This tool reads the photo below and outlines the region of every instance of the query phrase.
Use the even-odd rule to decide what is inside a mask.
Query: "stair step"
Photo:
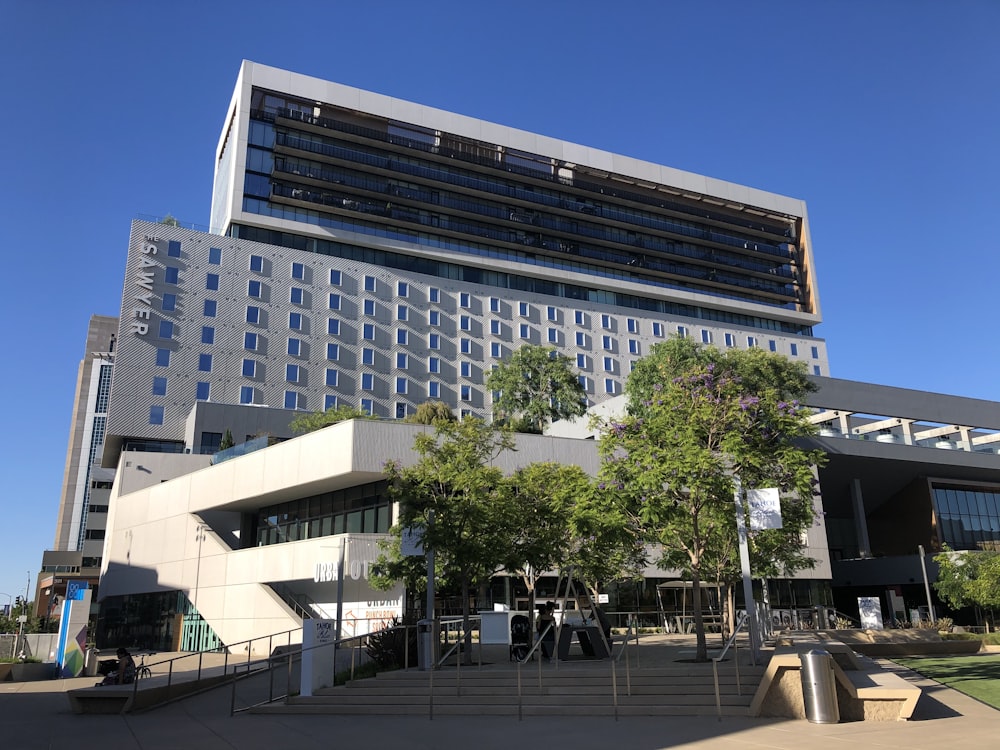
[[[270,704],[251,709],[251,713],[272,714],[362,715],[428,715],[430,711],[428,704],[396,705],[368,705]],[[720,713],[713,705],[619,705],[617,713],[623,716],[714,716]],[[614,716],[615,710],[612,705],[595,706],[574,704],[551,706],[532,704],[522,704],[521,714],[525,716]],[[442,705],[434,704],[433,715],[472,715],[517,716],[518,710],[516,705],[485,704],[481,705]],[[721,716],[748,716],[747,706],[730,706],[722,705]]]

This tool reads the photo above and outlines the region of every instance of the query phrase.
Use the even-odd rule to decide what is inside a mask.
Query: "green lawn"
[[[975,698],[1000,710],[1000,655],[983,655],[981,656],[966,656],[927,658],[896,658],[896,662],[925,676]]]

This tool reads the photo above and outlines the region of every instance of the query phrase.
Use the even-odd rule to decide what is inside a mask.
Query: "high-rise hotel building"
[[[592,405],[620,393],[632,365],[653,344],[677,333],[721,347],[762,347],[808,363],[810,373],[828,375],[825,343],[812,334],[820,316],[805,204],[798,200],[245,61],[218,142],[210,235],[164,224],[134,223],[128,259],[104,462],[113,463],[122,446],[213,452],[224,427],[196,414],[199,403],[241,404],[278,410],[268,418],[254,417],[262,428],[290,418],[282,410],[321,410],[343,403],[389,418],[403,418],[427,399],[444,400],[458,412],[487,416],[492,406],[484,375],[523,344],[553,345],[572,359]],[[252,432],[232,430],[237,443]]]

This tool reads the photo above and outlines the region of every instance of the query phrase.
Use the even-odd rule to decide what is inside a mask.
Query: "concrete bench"
[[[134,695],[133,685],[113,686],[108,686],[81,688],[68,691],[67,695],[72,711],[77,714],[118,714],[127,712],[131,707]]]

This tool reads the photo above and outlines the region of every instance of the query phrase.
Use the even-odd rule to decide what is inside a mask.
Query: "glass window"
[[[614,363],[613,358],[609,357],[604,357],[604,370],[607,372],[614,372]]]
[[[519,315],[522,317],[526,317],[530,316],[530,306],[528,303],[521,301],[523,302],[519,302]]]
[[[497,336],[501,336],[501,322],[498,320],[491,320],[491,335]]]
[[[156,351],[156,365],[165,367],[170,365],[170,349],[158,348]]]
[[[376,326],[373,324],[367,323],[363,325],[363,338],[366,340],[374,341],[376,337]]]
[[[747,336],[747,348],[756,348],[758,344],[756,337],[752,336]]]
[[[196,400],[205,401],[209,400],[210,396],[210,382],[201,381],[196,384]]]
[[[429,348],[433,350],[440,350],[440,335],[432,333],[433,334],[429,334],[428,343]]]
[[[206,273],[206,290],[217,291],[219,288],[219,275],[214,273]]]
[[[361,378],[361,386],[362,390],[370,391],[373,390],[374,384],[374,375],[371,373],[362,373]]]
[[[286,374],[285,378],[287,382],[291,382],[293,383],[298,382],[299,378],[299,366],[295,364],[286,364]]]
[[[408,345],[408,330],[400,328],[396,333],[397,344],[402,345]]]
[[[396,368],[401,369],[406,369],[408,361],[408,354],[401,352],[397,352],[396,357]]]
[[[811,355],[813,359],[817,359],[819,358],[819,354],[818,347],[816,346],[812,346],[811,349]]]
[[[249,267],[250,271],[259,273],[263,273],[263,257],[256,255],[251,255],[249,259]]]
[[[326,356],[327,360],[335,361],[339,359],[339,345],[335,343],[327,343]]]
[[[558,321],[558,312],[556,306],[547,306],[547,319],[550,321]]]
[[[406,394],[408,387],[408,381],[406,377],[396,377],[396,388],[395,392],[398,394]]]
[[[587,369],[587,355],[579,352],[576,356],[576,364],[578,368],[583,369]]]
[[[162,425],[164,416],[164,407],[161,405],[151,405],[149,412],[149,425]]]
[[[429,302],[436,303],[440,302],[440,289],[431,286],[428,290],[428,296]]]
[[[602,314],[601,318],[602,322],[602,328],[610,330],[612,327],[612,317],[608,314]]]
[[[688,329],[682,325],[678,325],[676,328],[677,335],[683,338],[687,338],[688,334]]]
[[[472,346],[472,340],[469,338],[461,338],[460,343],[460,352],[464,354],[470,354]]]
[[[329,335],[340,335],[340,320],[335,318],[329,318],[327,327]]]
[[[821,368],[818,364],[813,366],[813,371],[814,375],[821,375]]]
[[[260,318],[260,308],[255,306],[248,306],[246,313],[246,322],[253,324],[259,324]]]
[[[294,391],[285,391],[284,396],[284,409],[297,409],[299,401],[299,394]]]
[[[558,330],[551,327],[547,329],[547,338],[549,343],[557,344],[559,340],[558,337]]]
[[[179,241],[170,240],[168,243],[168,257],[181,257],[181,244]]]
[[[578,310],[575,313],[575,323],[578,325],[585,325],[585,315],[582,311]]]
[[[496,297],[490,297],[490,311],[497,314],[500,310],[500,299]]]
[[[408,321],[408,306],[401,304],[397,306],[397,320],[402,321]]]
[[[336,387],[338,384],[339,373],[337,369],[327,368],[325,374],[325,384],[330,387]]]
[[[173,336],[174,324],[170,321],[161,320],[159,324],[159,331],[158,336],[162,339],[171,339]]]
[[[472,396],[472,389],[470,385],[464,384],[460,386],[460,397],[462,401],[470,401]]]
[[[602,345],[605,350],[612,351],[614,347],[613,344],[613,338],[607,334],[602,337]]]
[[[173,293],[164,293],[161,302],[161,309],[164,311],[174,311],[176,308],[177,295]]]
[[[428,321],[429,325],[434,326],[440,326],[440,315],[439,311],[433,310],[429,312],[428,317]]]
[[[777,352],[777,345],[775,340],[772,339],[768,341],[768,345],[769,351],[773,352]]]
[[[629,333],[638,333],[638,323],[637,319],[629,318],[627,320],[627,329]]]
[[[702,343],[708,344],[712,343],[712,335],[710,331],[706,329],[701,329],[701,337]]]
[[[408,283],[404,281],[397,281],[397,296],[402,297],[408,297]]]
[[[291,278],[298,280],[305,280],[305,267],[303,263],[293,262],[291,268]]]
[[[605,392],[612,395],[616,393],[616,381],[608,377],[605,381]]]
[[[395,406],[395,413],[397,419],[404,419],[407,415],[407,404],[399,402]]]
[[[491,342],[491,357],[496,358],[500,358],[502,355],[502,351],[500,343],[496,342]]]
[[[342,276],[341,271],[335,269],[331,269],[329,276],[330,285],[340,286],[342,281]]]
[[[165,283],[174,284],[178,284],[179,274],[179,269],[176,267],[167,266],[165,269],[165,274],[164,279]]]
[[[635,339],[629,339],[629,354],[640,354],[640,350],[639,341]]]
[[[297,357],[301,355],[302,345],[302,341],[297,338],[288,338],[287,343],[287,355]]]
[[[376,277],[368,275],[366,275],[364,279],[364,287],[365,291],[373,292],[376,291],[377,285]]]
[[[798,354],[798,348],[796,343],[791,343],[790,346],[790,352],[792,356],[797,356]]]
[[[304,290],[299,287],[291,287],[290,292],[290,304],[302,305],[304,298]]]
[[[428,398],[440,398],[440,383],[437,381],[428,381]]]
[[[663,327],[662,323],[658,322],[652,322],[652,335],[656,337],[663,337]]]
[[[302,314],[297,312],[289,312],[289,328],[292,330],[301,330],[302,326]]]
[[[242,376],[245,377],[251,378],[255,377],[256,371],[256,361],[252,359],[243,359],[242,364]]]
[[[245,332],[244,337],[244,348],[248,350],[256,350],[258,343],[258,334],[254,332]]]
[[[206,299],[205,301],[204,299],[203,314],[206,317],[215,317],[217,313],[217,304],[216,300]]]
[[[152,383],[152,395],[157,396],[167,396],[167,378],[160,376],[154,376]]]
[[[584,375],[578,375],[578,381],[583,389],[585,391],[589,391],[588,378]]]
[[[262,286],[260,280],[249,280],[248,283],[248,296],[254,298],[260,298]]]
[[[466,378],[471,378],[471,363],[467,361],[462,361],[460,364],[461,377]]]
[[[519,334],[521,339],[526,339],[530,338],[530,325],[521,323],[519,326]]]
[[[467,315],[461,315],[460,318],[460,330],[467,331],[471,330],[471,317]]]
[[[240,391],[240,404],[254,404],[254,396],[255,390],[253,386],[241,386]]]
[[[212,355],[208,353],[200,353],[199,356],[199,370],[201,371],[210,372],[212,369]]]
[[[581,347],[586,346],[586,334],[578,331],[576,334],[576,345]]]
[[[366,398],[361,398],[361,410],[366,413],[370,415],[374,415],[374,403],[372,399]]]
[[[374,366],[375,350],[371,348],[362,348],[362,363],[365,365]]]
[[[727,347],[735,347],[735,336],[730,333],[726,333],[724,337],[725,345]]]
[[[210,247],[209,250],[209,258],[208,262],[212,265],[220,265],[221,263],[222,250],[220,248]]]
[[[375,301],[370,299],[365,299],[363,303],[363,309],[364,315],[369,316],[375,316]]]
[[[469,308],[471,304],[471,298],[469,293],[465,292],[460,292],[459,298],[460,300],[460,307],[465,308]]]
[[[324,397],[324,410],[328,410],[337,408],[338,404],[338,396],[330,394],[326,394]]]
[[[437,357],[430,357],[428,360],[428,372],[433,373],[440,373],[440,359]]]

